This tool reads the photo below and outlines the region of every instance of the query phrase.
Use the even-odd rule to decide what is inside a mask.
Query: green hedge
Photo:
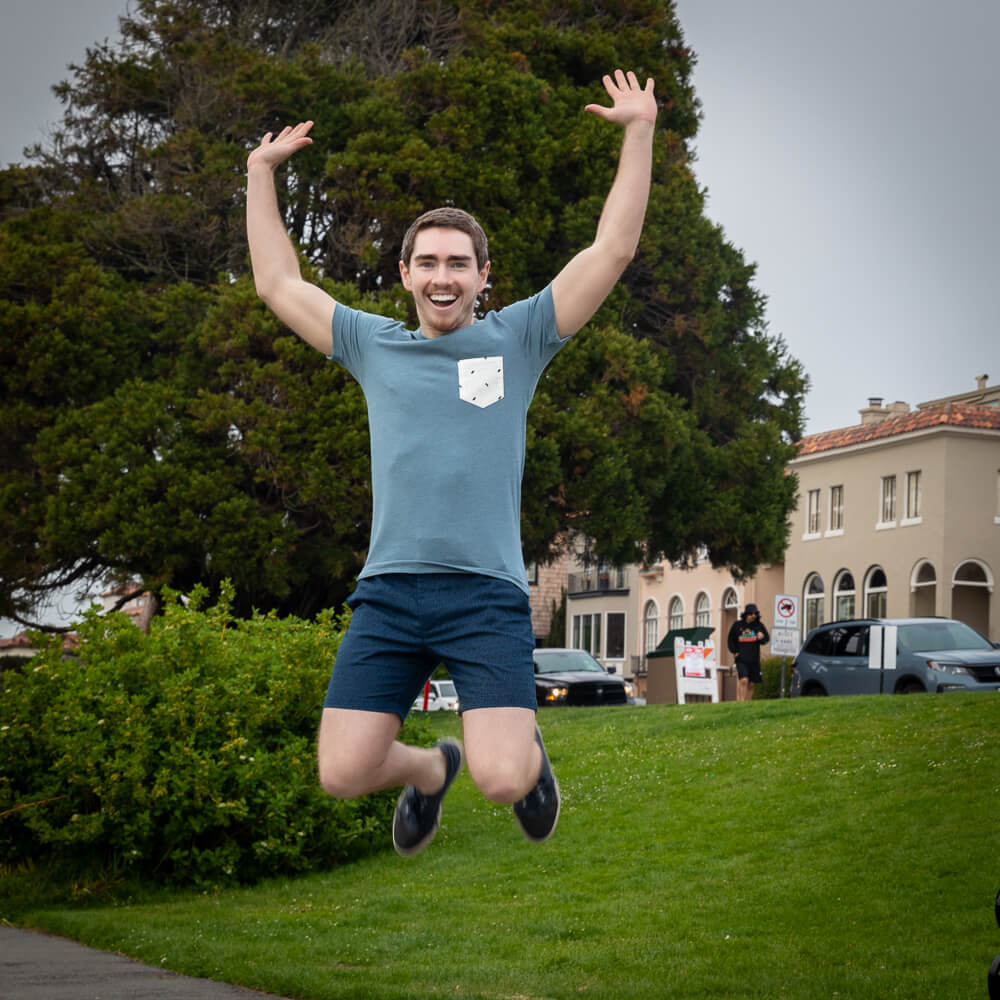
[[[89,614],[78,630],[81,642],[75,657],[64,658],[59,641],[36,636],[44,648],[20,670],[5,670],[0,708],[0,862],[9,867],[50,863],[87,876],[137,877],[172,884],[213,885],[254,881],[264,876],[321,869],[387,844],[395,793],[388,791],[353,801],[335,801],[321,791],[316,777],[315,740],[322,700],[346,621],[326,611],[312,623],[266,616],[233,622],[230,614],[231,590],[225,589],[218,605],[203,611],[204,591],[197,592],[186,608],[171,597],[164,616],[156,619],[146,636],[123,615]],[[432,739],[423,721],[408,721],[402,738],[426,746]]]
[[[766,657],[761,659],[762,683],[754,686],[754,700],[765,699],[778,699],[781,695],[781,673],[783,657]],[[787,662],[786,669],[786,697],[790,695],[791,669],[791,658],[785,658]]]

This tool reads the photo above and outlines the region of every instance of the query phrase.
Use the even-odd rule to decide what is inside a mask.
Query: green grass
[[[564,797],[557,835],[543,846],[525,843],[507,809],[488,804],[463,773],[445,803],[444,821],[435,843],[418,859],[400,859],[390,850],[332,873],[214,894],[181,894],[155,902],[41,910],[22,916],[22,922],[193,975],[227,980],[284,996],[329,1000],[450,997],[525,1000],[576,998],[858,998],[985,998],[987,969],[1000,944],[992,903],[1000,884],[1000,829],[996,805],[1000,791],[1000,697],[958,694],[945,696],[827,699],[615,709],[548,710],[540,718]],[[457,719],[434,719],[442,734],[458,734]]]

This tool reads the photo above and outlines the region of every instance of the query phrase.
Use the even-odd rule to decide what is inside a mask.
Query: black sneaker
[[[536,725],[535,737],[542,754],[542,766],[536,785],[524,798],[513,805],[514,815],[525,837],[533,842],[540,843],[548,839],[555,830],[560,810],[560,796],[558,784],[550,766],[539,729]]]
[[[432,795],[424,795],[411,785],[405,786],[397,802],[393,820],[392,832],[394,848],[401,856],[413,856],[425,849],[434,838],[440,823],[442,801],[451,784],[461,769],[463,760],[461,747],[455,740],[447,739],[437,742],[436,747],[444,755],[446,763],[446,778],[441,790]]]

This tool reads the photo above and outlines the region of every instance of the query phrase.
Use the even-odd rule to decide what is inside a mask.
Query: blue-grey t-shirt
[[[372,462],[373,518],[370,548],[361,578],[386,573],[473,572],[505,579],[528,591],[520,537],[520,508],[527,412],[540,374],[564,342],[557,333],[550,285],[533,297],[492,313],[465,328],[431,339],[399,322],[337,304],[333,313],[331,358],[343,364],[362,386],[368,406]]]

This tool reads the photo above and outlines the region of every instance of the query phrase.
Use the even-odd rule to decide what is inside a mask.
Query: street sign
[[[799,631],[799,599],[797,595],[779,594],[775,596],[774,607],[773,626],[774,630],[785,629]]]
[[[770,631],[770,650],[772,655],[781,656],[794,656],[798,653],[800,643],[798,629],[781,628],[775,627]]]

